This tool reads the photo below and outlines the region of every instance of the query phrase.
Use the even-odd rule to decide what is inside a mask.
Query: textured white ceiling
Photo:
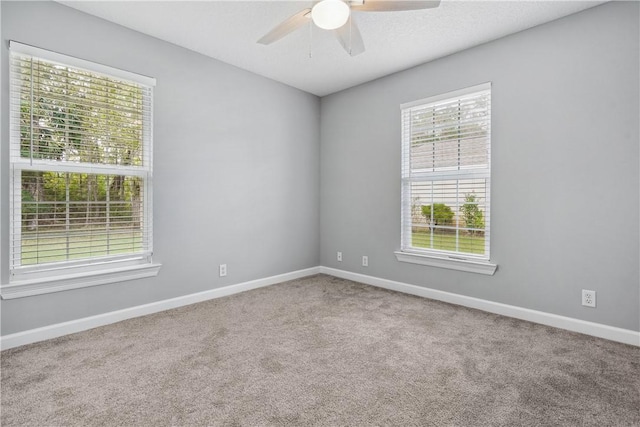
[[[314,2],[308,1],[58,1],[68,6],[234,65],[317,95],[322,96],[471,47],[601,4],[606,1],[479,1],[443,0],[438,8],[418,11],[388,12],[354,12],[354,19],[358,24],[367,49],[363,54],[352,58],[343,50],[331,32],[306,26],[269,46],[257,44],[257,40],[280,22]]]

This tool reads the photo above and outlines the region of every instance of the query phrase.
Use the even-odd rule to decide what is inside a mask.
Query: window
[[[26,292],[42,294],[42,282],[49,282],[56,277],[64,277],[64,283],[54,284],[56,289],[82,286],[79,280],[69,280],[100,271],[127,271],[124,280],[151,275],[137,271],[151,264],[152,244],[152,111],[153,79],[17,43],[12,41],[10,68],[10,265],[12,286],[3,286],[2,298]],[[111,280],[93,280],[91,284],[107,283]],[[24,291],[27,283],[36,288]]]
[[[443,266],[442,261],[449,261],[453,268],[468,269],[470,265],[489,265],[492,275],[495,267],[488,264],[490,245],[490,184],[491,92],[489,83],[411,103],[402,105],[402,216],[401,249],[398,260],[434,265],[424,257],[437,258],[436,265]],[[412,253],[419,257],[406,257]]]

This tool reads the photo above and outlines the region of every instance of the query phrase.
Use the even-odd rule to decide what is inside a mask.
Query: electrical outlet
[[[368,256],[363,256],[362,259],[362,266],[367,267],[368,267],[369,263],[368,262]]]
[[[582,293],[582,305],[585,306],[592,307],[596,308],[596,292],[591,290],[584,290],[583,288]]]
[[[226,276],[227,274],[227,265],[225,264],[220,264],[219,267],[219,276],[222,277]]]
[[[337,260],[338,262],[342,262],[343,260],[342,256],[342,252],[340,251],[338,251],[337,254]]]

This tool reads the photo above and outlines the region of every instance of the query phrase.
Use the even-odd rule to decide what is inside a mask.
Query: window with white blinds
[[[451,255],[455,258],[489,260],[490,236],[490,193],[491,87],[489,83],[402,105],[402,251],[444,256]]]
[[[17,43],[10,42],[10,216],[10,267],[13,275],[28,272],[107,263],[111,265],[117,261],[150,260],[152,249],[152,112],[154,79]]]

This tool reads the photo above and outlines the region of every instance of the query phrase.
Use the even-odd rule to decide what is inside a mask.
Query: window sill
[[[400,251],[396,251],[395,254],[398,261],[416,264],[436,267],[468,272],[489,275],[493,275],[497,269],[497,265],[484,261],[480,261],[464,259],[460,259],[444,256],[427,255]]]
[[[162,264],[143,263],[143,264],[132,265],[72,273],[52,275],[47,277],[27,278],[23,278],[11,280],[9,284],[2,285],[0,288],[0,297],[4,300],[44,294],[88,287],[157,276]]]

